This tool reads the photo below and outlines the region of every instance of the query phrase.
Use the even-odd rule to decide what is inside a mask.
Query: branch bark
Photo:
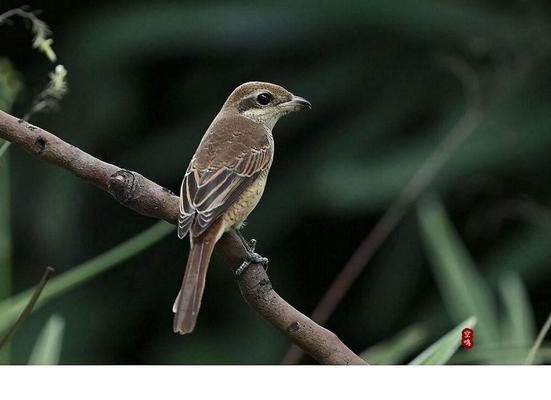
[[[0,111],[0,137],[21,147],[43,160],[67,170],[84,180],[109,193],[121,204],[143,215],[164,220],[173,224],[177,223],[178,207],[178,198],[174,193],[139,174],[102,161],[40,128]],[[355,364],[366,364],[366,362],[350,350],[335,334],[312,321],[289,304],[276,293],[263,267],[253,262],[237,280],[240,290],[247,303],[262,317],[320,363],[344,365]],[[245,250],[236,234],[228,231],[216,245],[216,251],[234,271],[245,258]]]

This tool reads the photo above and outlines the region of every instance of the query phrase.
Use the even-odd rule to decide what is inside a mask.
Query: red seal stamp
[[[468,328],[464,328],[461,332],[461,346],[466,349],[471,349],[474,345],[474,332],[472,329]]]

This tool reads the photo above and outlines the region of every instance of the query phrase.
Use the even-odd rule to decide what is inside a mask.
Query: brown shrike
[[[260,82],[250,82],[241,85],[232,92],[207,130],[190,162],[181,185],[178,230],[178,238],[184,238],[189,232],[191,247],[181,288],[173,307],[175,315],[173,328],[176,333],[184,334],[192,332],[195,326],[205,285],[206,274],[215,244],[225,232],[234,229],[238,232],[244,221],[258,203],[263,193],[274,152],[272,129],[281,116],[291,112],[312,107],[308,101],[291,93],[282,87],[273,84]],[[252,262],[267,263],[267,259],[254,253],[254,241],[251,246],[240,236],[248,252],[248,258],[235,273],[239,274]]]

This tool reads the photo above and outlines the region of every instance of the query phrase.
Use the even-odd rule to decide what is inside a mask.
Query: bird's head
[[[237,113],[256,122],[264,124],[271,129],[279,119],[282,116],[291,112],[302,110],[307,108],[311,109],[310,102],[301,97],[294,95],[282,87],[274,84],[262,82],[249,82],[241,85],[234,90],[228,98],[224,105],[222,110],[228,112]]]

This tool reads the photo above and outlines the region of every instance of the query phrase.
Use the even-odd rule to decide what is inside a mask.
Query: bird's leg
[[[245,239],[241,232],[241,229],[245,227],[247,223],[248,222],[244,221],[239,226],[234,229],[237,235],[248,253],[253,253],[256,245],[256,241],[255,239],[251,239],[250,243]]]
[[[235,271],[235,276],[240,276],[247,267],[253,262],[262,264],[265,269],[267,269],[268,262],[268,258],[262,256],[255,252],[256,240],[252,239],[248,243],[241,233],[239,229],[234,230],[240,239],[242,243],[246,250],[246,258],[243,262]]]

